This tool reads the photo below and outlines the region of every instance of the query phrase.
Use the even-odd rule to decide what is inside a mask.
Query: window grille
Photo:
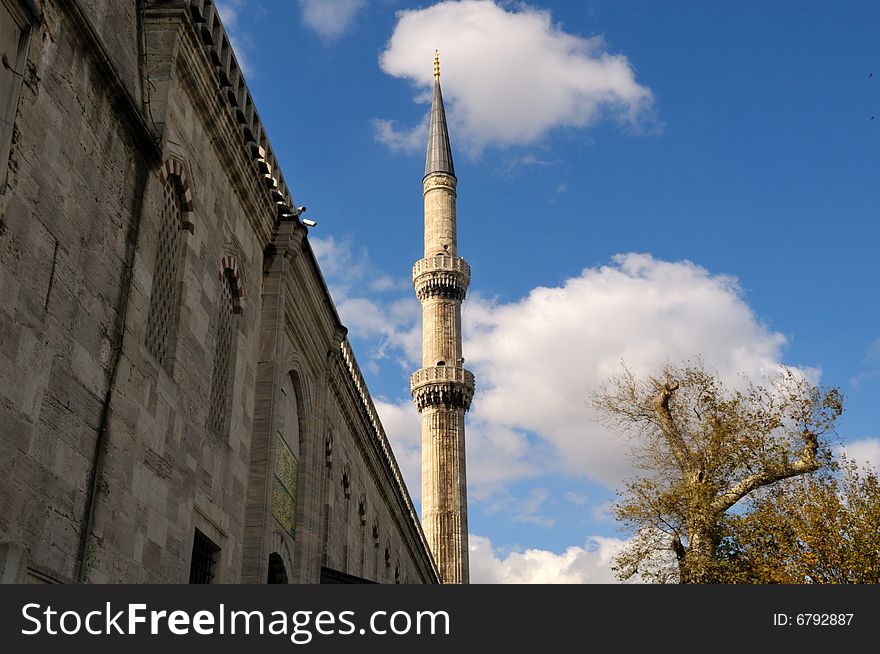
[[[200,531],[196,528],[194,537],[189,584],[208,584],[212,583],[215,576],[215,569],[218,558],[221,549]]]
[[[164,366],[168,357],[174,319],[179,303],[178,271],[181,264],[184,243],[181,233],[181,212],[180,201],[174,180],[169,180],[163,187],[163,201],[160,213],[160,227],[148,318],[146,344],[149,351],[160,365]]]
[[[219,300],[217,309],[216,332],[208,423],[211,430],[218,434],[222,434],[225,429],[229,394],[229,385],[230,369],[233,339],[233,293],[228,270],[222,280]]]

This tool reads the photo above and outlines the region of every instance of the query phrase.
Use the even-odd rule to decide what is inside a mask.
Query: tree
[[[731,389],[698,363],[682,367],[666,366],[660,374],[639,381],[627,368],[592,398],[606,425],[631,435],[635,466],[644,474],[628,482],[616,509],[617,517],[636,533],[632,541],[616,559],[616,572],[624,580],[638,573],[644,579],[657,582],[708,583],[729,581],[733,567],[723,548],[729,545],[732,508],[740,501],[783,480],[813,473],[830,463],[831,456],[827,440],[844,408],[838,389],[819,389],[794,370],[785,369],[765,387],[743,378],[742,388]]]
[[[731,576],[735,580],[750,583],[880,583],[880,481],[876,472],[869,469],[860,469],[852,462],[845,459],[839,464],[825,469],[819,474],[790,480],[767,490],[754,499],[748,512],[731,518],[724,546]]]

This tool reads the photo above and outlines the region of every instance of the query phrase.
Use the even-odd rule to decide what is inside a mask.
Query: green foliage
[[[751,583],[805,583],[880,584],[880,484],[876,471],[859,468],[845,459],[842,464],[817,475],[791,480],[771,489],[753,500],[747,512],[730,518],[723,550],[718,553],[725,562],[730,580]]]
[[[844,408],[838,389],[821,389],[809,383],[797,370],[785,369],[766,386],[757,385],[744,378],[738,388],[730,388],[698,364],[681,367],[668,366],[658,375],[639,380],[627,369],[592,399],[607,426],[630,435],[634,464],[641,474],[628,482],[616,507],[616,516],[634,536],[614,564],[621,580],[637,575],[643,579],[659,583],[680,582],[710,583],[753,580],[755,574],[749,549],[762,541],[757,533],[754,541],[743,540],[734,530],[743,526],[730,512],[740,501],[757,495],[785,480],[811,474],[830,465],[831,453],[827,440]]]

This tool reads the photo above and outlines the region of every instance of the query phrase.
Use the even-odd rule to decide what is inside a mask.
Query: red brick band
[[[193,212],[193,203],[189,180],[186,174],[186,169],[184,165],[181,161],[174,159],[167,159],[161,167],[159,173],[160,182],[163,186],[170,181],[174,184],[180,200],[182,214],[181,219],[181,228],[193,233],[194,229]]]
[[[231,288],[233,314],[243,314],[244,306],[244,288],[241,282],[241,278],[237,260],[233,255],[226,255],[221,259],[220,276],[221,281],[229,280]]]

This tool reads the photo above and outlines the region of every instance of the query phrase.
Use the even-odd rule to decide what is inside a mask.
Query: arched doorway
[[[281,556],[278,553],[274,552],[269,555],[267,584],[285,584],[289,583],[286,569]]]

